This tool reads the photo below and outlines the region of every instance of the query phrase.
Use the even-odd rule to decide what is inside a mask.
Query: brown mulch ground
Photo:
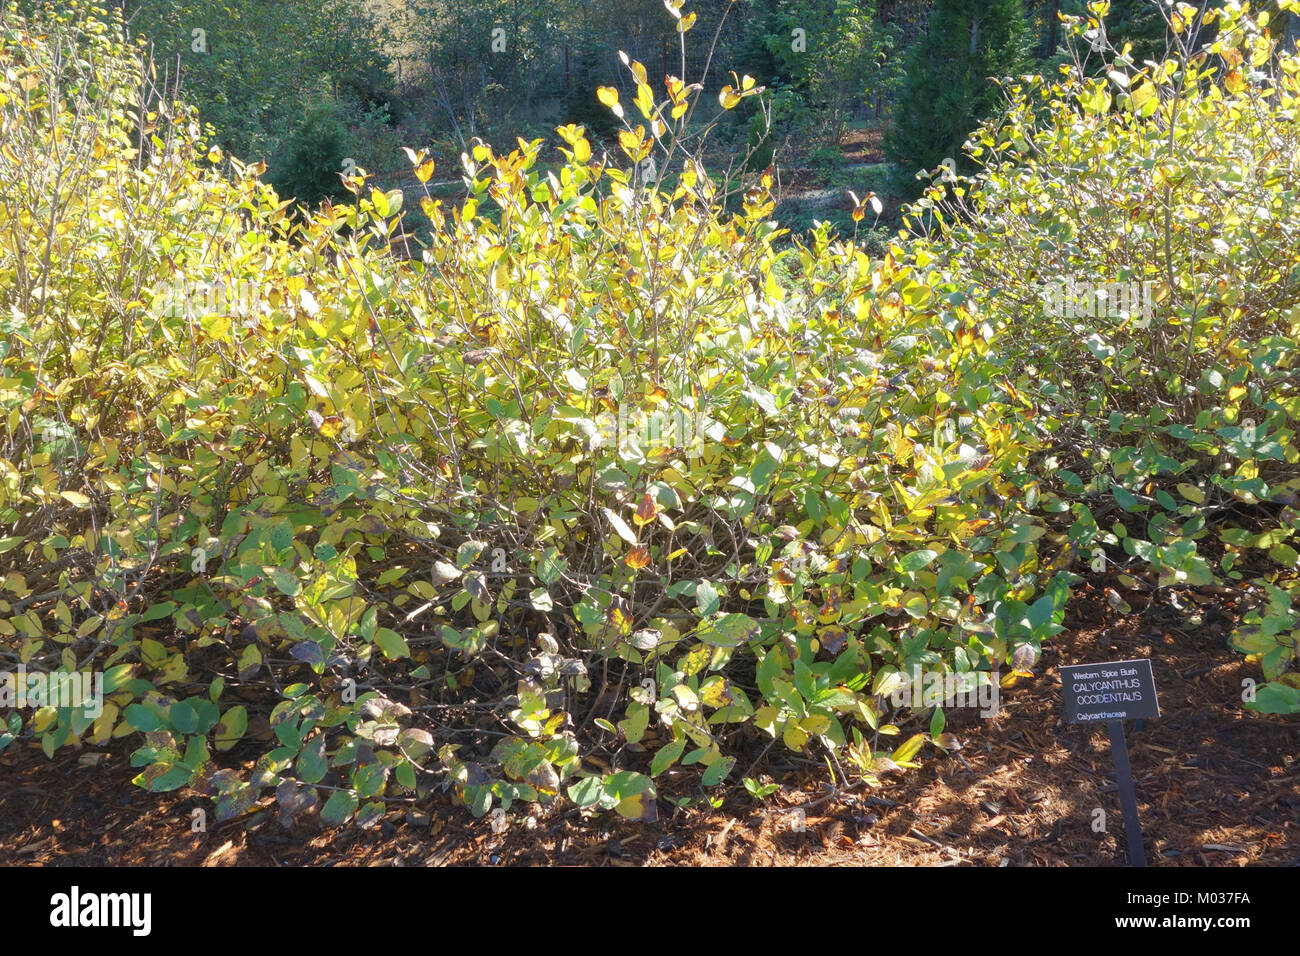
[[[884,161],[883,144],[884,135],[883,126],[875,126],[864,129],[849,129],[841,146],[847,163],[876,163]]]
[[[1162,602],[1148,607],[1145,594],[1124,593],[1135,612],[1120,616],[1098,591],[1084,585],[1070,606],[1066,631],[1047,650],[1035,678],[1003,693],[1003,713],[991,720],[955,711],[949,725],[965,746],[947,757],[932,748],[922,752],[923,769],[888,779],[880,788],[831,795],[820,789],[825,772],[792,769],[785,788],[760,807],[739,788],[719,810],[669,811],[655,825],[634,824],[609,815],[586,820],[575,810],[513,814],[502,833],[436,794],[414,806],[398,806],[377,829],[335,831],[308,821],[286,830],[271,811],[255,822],[233,821],[203,833],[191,832],[191,811],[211,805],[185,793],[151,796],[130,784],[129,748],[59,755],[51,762],[35,747],[0,753],[0,860],[37,865],[300,865],[559,864],[598,865],[1117,865],[1125,862],[1122,820],[1105,731],[1062,724],[1057,664],[1152,657],[1163,716],[1128,735],[1149,862],[1153,866],[1300,865],[1300,723],[1252,713],[1240,707],[1242,679],[1260,676],[1226,641],[1238,611],[1230,596],[1183,597],[1183,611]],[[1092,831],[1095,807],[1106,811],[1108,832]],[[789,809],[803,805],[804,828]]]

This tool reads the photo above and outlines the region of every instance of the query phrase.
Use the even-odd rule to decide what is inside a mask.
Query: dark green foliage
[[[756,110],[749,123],[746,149],[748,156],[745,168],[752,172],[764,170],[772,163],[775,157],[775,138],[768,129],[762,114]]]
[[[895,108],[886,142],[886,156],[897,166],[899,191],[915,196],[921,189],[913,175],[919,170],[936,168],[947,157],[956,161],[959,169],[966,165],[961,144],[982,119],[996,112],[1003,101],[1000,89],[990,78],[1016,74],[1027,68],[1029,35],[1020,0],[936,0],[927,33],[909,57],[901,100]]]
[[[760,82],[769,86],[782,82],[790,82],[792,78],[785,72],[783,62],[773,51],[769,43],[783,25],[781,13],[782,0],[741,0],[744,27],[731,59],[734,70],[753,76]]]
[[[322,100],[309,108],[302,121],[285,141],[268,169],[267,178],[282,198],[295,197],[299,202],[309,206],[317,206],[322,199],[339,197],[343,192],[340,173],[343,169],[347,144],[347,130],[338,107],[332,101]]]
[[[1106,19],[1106,29],[1111,42],[1119,49],[1126,42],[1132,44],[1131,55],[1137,63],[1149,60],[1161,60],[1166,53],[1167,25],[1158,0],[1112,0],[1109,14]]]
[[[761,31],[772,65],[757,57],[760,66],[772,71],[781,83],[789,85],[803,100],[814,132],[838,141],[844,134],[853,115],[867,107],[875,108],[897,87],[901,64],[898,48],[899,28],[880,23],[874,0],[835,0],[829,3],[811,5],[793,0],[777,0],[764,6],[752,30]]]
[[[286,165],[300,167],[301,162],[280,157],[282,148],[299,149],[309,123],[306,115],[323,96],[335,101],[339,109],[362,113],[389,100],[391,83],[384,27],[359,4],[339,0],[126,0],[121,4],[133,34],[150,42],[158,74],[199,109],[201,118],[217,130],[217,142],[229,152],[246,159],[264,158],[272,169]],[[364,165],[364,144],[347,143],[345,127],[341,149]],[[312,177],[293,181],[306,184]]]
[[[606,62],[606,52],[593,30],[589,28],[580,31],[570,51],[563,98],[563,109],[566,120],[582,124],[598,136],[613,136],[618,127],[616,117],[598,102],[596,92],[598,87],[607,83],[616,59],[611,55]]]

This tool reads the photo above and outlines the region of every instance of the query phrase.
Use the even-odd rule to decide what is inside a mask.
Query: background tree
[[[344,194],[340,174],[347,158],[347,129],[337,103],[331,99],[323,97],[309,107],[301,122],[284,141],[273,166],[268,170],[267,179],[282,198],[292,197],[312,207],[325,198],[336,198]]]
[[[841,141],[853,112],[867,105],[878,108],[882,97],[891,91],[900,72],[895,54],[900,28],[880,25],[874,0],[837,0],[827,5],[810,5],[790,0],[779,0],[764,19],[765,43],[778,74],[805,98],[808,107],[818,115],[820,130],[836,143]]]
[[[1147,60],[1162,60],[1166,54],[1168,34],[1167,24],[1160,0],[1111,0],[1109,12],[1104,22],[1109,41],[1117,48],[1122,49],[1124,43],[1132,43],[1131,55],[1138,65]]]
[[[945,158],[952,158],[960,168],[966,165],[961,144],[982,119],[994,113],[1001,106],[1002,94],[991,78],[1017,74],[1028,66],[1029,33],[1021,0],[935,0],[927,32],[908,58],[903,91],[893,114],[886,140],[886,155],[898,169],[898,191],[915,196],[922,186],[914,177],[917,171],[936,168]]]
[[[337,151],[365,166],[367,141],[349,131],[364,124],[367,115],[382,108],[391,94],[390,64],[386,52],[392,41],[384,23],[370,14],[363,4],[340,0],[125,0],[118,3],[134,34],[150,40],[160,79],[167,78],[216,130],[216,142],[240,158],[267,161],[270,181],[295,184],[290,192],[309,203],[331,194],[314,175],[304,175],[304,164],[310,156],[333,156]]]

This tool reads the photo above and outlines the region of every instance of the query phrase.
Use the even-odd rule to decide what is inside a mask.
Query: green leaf
[[[649,708],[642,704],[633,702],[628,705],[626,718],[618,724],[629,743],[636,743],[640,741],[648,727],[649,721]]]
[[[914,573],[925,568],[937,558],[939,553],[930,549],[920,549],[907,554],[900,562],[900,568],[905,573]]]
[[[378,628],[375,633],[374,642],[382,651],[388,659],[395,659],[406,658],[410,656],[410,649],[404,638],[398,633],[387,628]]]
[[[631,771],[623,771],[612,774],[606,778],[603,789],[605,801],[615,801],[614,809],[624,818],[646,822],[654,822],[657,818],[656,793],[650,778],[643,774]]]
[[[759,623],[747,615],[735,613],[729,613],[718,619],[703,621],[696,634],[699,640],[705,644],[715,647],[729,648],[738,646],[757,637],[760,633]]]
[[[701,784],[705,787],[711,787],[719,785],[727,776],[734,765],[735,757],[725,757],[717,760],[706,769],[701,778]]]
[[[339,790],[334,792],[321,809],[319,818],[325,823],[336,826],[342,826],[352,816],[360,803],[355,793],[347,790]]]
[[[193,778],[194,774],[192,770],[182,764],[162,762],[151,765],[133,779],[133,783],[154,793],[169,792],[187,785]]]
[[[225,712],[214,731],[214,744],[217,750],[222,751],[230,750],[243,736],[247,729],[248,723],[246,708],[242,705],[236,705]]]
[[[147,733],[158,730],[162,725],[158,716],[152,711],[140,704],[134,702],[125,708],[123,715],[127,721],[135,730]]]
[[[272,582],[281,593],[287,596],[295,596],[302,591],[302,584],[295,575],[287,569],[279,567],[265,567],[265,572]]]
[[[651,764],[650,776],[655,777],[673,765],[680,757],[686,745],[686,739],[682,738],[671,742],[663,746],[656,752]]]
[[[603,794],[603,784],[601,778],[596,776],[590,776],[582,779],[568,788],[567,792],[571,800],[579,806],[591,806],[598,802]]]
[[[485,543],[478,541],[471,540],[464,543],[458,548],[456,565],[462,570],[467,568],[477,560],[486,547]]]
[[[135,669],[136,664],[122,664],[107,669],[104,674],[104,694],[110,694],[124,687],[130,680]]]
[[[296,762],[296,768],[299,778],[305,782],[313,784],[320,782],[324,777],[327,767],[327,762],[325,750],[325,735],[319,733],[304,743]]]
[[[720,598],[717,589],[708,581],[702,581],[696,587],[696,605],[700,615],[708,618],[718,611],[720,604]]]
[[[1300,689],[1274,681],[1259,686],[1256,690],[1255,700],[1245,704],[1246,708],[1262,713],[1270,714],[1291,715],[1300,714]]]
[[[168,718],[173,728],[178,731],[185,734],[191,734],[196,732],[198,724],[197,713],[191,705],[182,700],[171,705],[168,712]]]
[[[946,718],[943,709],[937,706],[931,718],[929,732],[932,739],[938,739],[943,732],[946,725]]]
[[[1127,512],[1134,513],[1144,511],[1148,509],[1147,505],[1140,502],[1131,492],[1116,484],[1111,484],[1111,491],[1117,503]]]

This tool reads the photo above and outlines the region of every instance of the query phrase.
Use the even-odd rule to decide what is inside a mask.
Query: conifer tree
[[[908,62],[902,95],[894,110],[886,141],[886,157],[895,164],[899,191],[916,196],[924,185],[914,177],[922,169],[934,169],[950,157],[960,169],[969,167],[962,154],[962,143],[981,120],[999,110],[1003,94],[991,78],[1019,74],[1027,69],[1030,38],[1021,0],[935,0],[926,34],[913,49]]]

